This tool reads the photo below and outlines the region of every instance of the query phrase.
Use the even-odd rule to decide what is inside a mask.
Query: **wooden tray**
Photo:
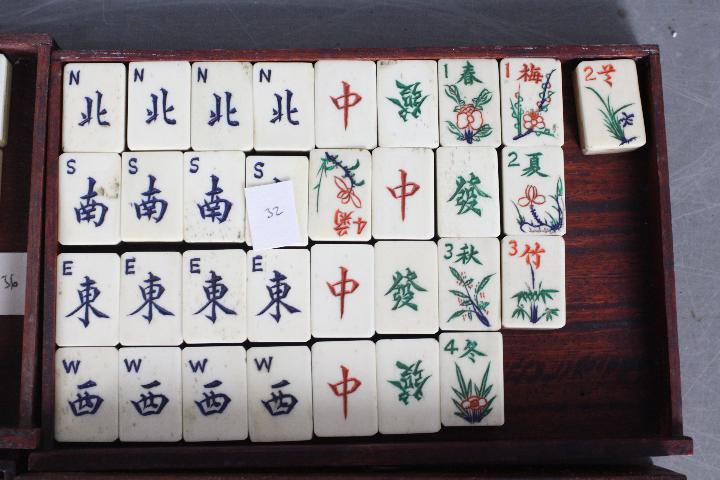
[[[52,56],[47,167],[42,400],[42,446],[28,458],[30,471],[195,470],[243,468],[399,466],[543,463],[576,459],[623,458],[692,453],[692,439],[683,436],[676,319],[671,222],[659,52],[657,46],[562,46],[554,47],[501,47],[370,50],[194,51],[57,51]],[[255,444],[248,442],[149,444],[59,444],[53,441],[56,259],[59,252],[57,214],[58,176],[61,130],[62,70],[67,62],[124,62],[146,60],[314,61],[323,58],[372,59],[501,58],[507,56],[556,57],[564,63],[565,163],[569,220],[566,238],[568,322],[563,330],[551,332],[504,331],[506,423],[503,427],[469,428],[444,428],[438,434],[341,439],[316,439],[303,443]],[[637,59],[648,132],[648,145],[630,153],[584,157],[579,150],[571,73],[580,59],[621,58]],[[95,250],[121,252],[128,245]],[[167,244],[168,249],[185,250],[184,244]]]

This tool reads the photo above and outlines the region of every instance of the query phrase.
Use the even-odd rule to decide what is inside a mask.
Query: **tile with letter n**
[[[438,264],[439,320],[441,330],[499,330],[501,325],[501,295],[500,246],[497,238],[441,238],[438,242]]]
[[[246,363],[246,350],[241,346],[212,346],[210,347],[189,347],[182,350],[183,428],[183,440],[188,442],[246,440],[248,433]]]
[[[308,231],[310,238],[316,241],[369,241],[371,236],[371,157],[369,151],[357,149],[323,149],[310,151],[309,192],[309,208]]]
[[[437,245],[431,241],[381,241],[375,244],[375,311],[376,331],[381,334],[430,334],[438,331],[438,278]]]
[[[500,426],[504,424],[503,342],[500,332],[458,332],[441,334],[439,338],[440,352],[440,397],[441,419],[443,426],[453,427],[458,426]]]
[[[501,246],[502,280],[502,328],[531,329],[560,329],[566,324],[565,254],[565,243],[561,236],[508,236],[503,238]]]
[[[191,139],[192,148],[196,151],[237,150],[251,151],[253,144],[252,64],[245,62],[196,62],[192,64]]]
[[[440,378],[438,341],[432,338],[420,339],[383,339],[376,342],[376,356],[378,403],[379,433],[385,434],[435,433],[441,429],[440,412],[440,398],[439,394]]]
[[[237,244],[245,240],[245,198],[244,194],[245,176],[245,157],[243,152],[223,151],[213,151],[211,152],[185,152],[184,157],[184,180],[183,187],[184,209],[184,241],[191,243],[204,242],[211,243],[232,242]]]
[[[108,245],[119,244],[121,237],[121,160],[119,155],[114,153],[64,153],[59,158],[59,191],[58,196],[59,224],[58,241],[64,245]]]
[[[497,156],[495,149],[487,147],[442,147],[437,150],[436,168],[437,172],[437,218],[438,234],[442,237],[498,237],[500,233],[500,195]]]
[[[64,253],[57,256],[57,266],[56,343],[60,346],[115,346],[119,341],[120,257],[113,253]]]
[[[312,63],[286,62],[260,62],[253,65],[254,146],[256,151],[308,151],[315,147],[314,92],[314,72]]]
[[[242,249],[234,250],[189,250],[184,252],[182,257],[183,271],[182,287],[183,291],[182,301],[183,305],[182,324],[183,339],[187,344],[208,343],[243,343],[246,339],[247,326],[245,314],[246,276],[245,272],[246,254]]]
[[[279,347],[258,347],[250,348],[247,353],[247,366],[249,431],[250,441],[257,442],[298,441],[310,440],[313,435],[313,420],[311,362],[310,350],[305,346],[281,346]]]
[[[121,289],[120,300],[120,344],[125,345],[180,345],[182,341],[182,287],[181,254],[176,252],[126,252],[121,257],[120,285]]]
[[[190,148],[191,116],[191,70],[189,62],[175,61],[150,61],[148,62],[130,62],[128,73],[127,144],[130,150],[186,150]]]
[[[126,105],[127,67],[121,63],[70,63],[65,65],[63,77],[63,95],[62,144],[64,152],[111,152],[120,153],[125,149],[126,129]]]
[[[561,65],[559,60],[550,58],[504,58],[500,63],[501,107],[503,144],[514,146],[562,146],[564,141],[562,85]]]
[[[440,135],[440,144],[444,146],[480,146],[499,147],[501,140],[500,105],[500,96],[497,59],[441,59],[438,64]]]
[[[439,145],[438,120],[437,62],[432,60],[382,60],[377,63],[378,141],[380,147],[420,147],[435,148]]]
[[[307,342],[311,335],[310,312],[310,251],[306,249],[275,249],[260,252],[250,251],[247,256],[247,313],[248,339],[252,342]]]
[[[342,341],[316,342],[312,348],[312,368],[313,390],[314,425],[315,434],[319,437],[364,436],[374,435],[378,432],[377,407],[376,360],[375,344],[367,339],[359,341]]]
[[[118,365],[119,377],[119,439],[124,442],[174,442],[182,439],[182,401],[181,352],[179,347],[133,347],[120,349]]]
[[[0,147],[6,147],[9,128],[10,107],[12,76],[12,65],[4,55],[0,53]]]
[[[503,229],[506,235],[564,235],[566,231],[567,215],[566,205],[563,152],[561,147],[505,147],[502,152],[503,214]]]
[[[121,234],[123,242],[177,242],[183,240],[183,156],[181,152],[125,152],[122,156],[122,187]]]
[[[118,439],[118,351],[112,347],[75,347],[58,349],[55,353],[55,407],[54,424],[55,440],[59,442],[112,442]]]

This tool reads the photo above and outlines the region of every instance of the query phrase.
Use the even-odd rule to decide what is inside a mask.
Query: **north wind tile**
[[[0,147],[6,146],[8,133],[11,89],[12,77],[12,66],[5,56],[0,53]]]

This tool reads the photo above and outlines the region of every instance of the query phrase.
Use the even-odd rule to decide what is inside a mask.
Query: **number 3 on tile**
[[[268,219],[282,215],[284,212],[280,210],[281,209],[277,206],[273,206],[275,207],[267,208],[265,209],[267,216],[266,218]]]

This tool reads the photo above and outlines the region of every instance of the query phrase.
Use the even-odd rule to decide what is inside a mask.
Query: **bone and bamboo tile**
[[[10,114],[10,105],[12,78],[12,65],[4,55],[0,53],[0,147],[4,147],[7,145]]]

